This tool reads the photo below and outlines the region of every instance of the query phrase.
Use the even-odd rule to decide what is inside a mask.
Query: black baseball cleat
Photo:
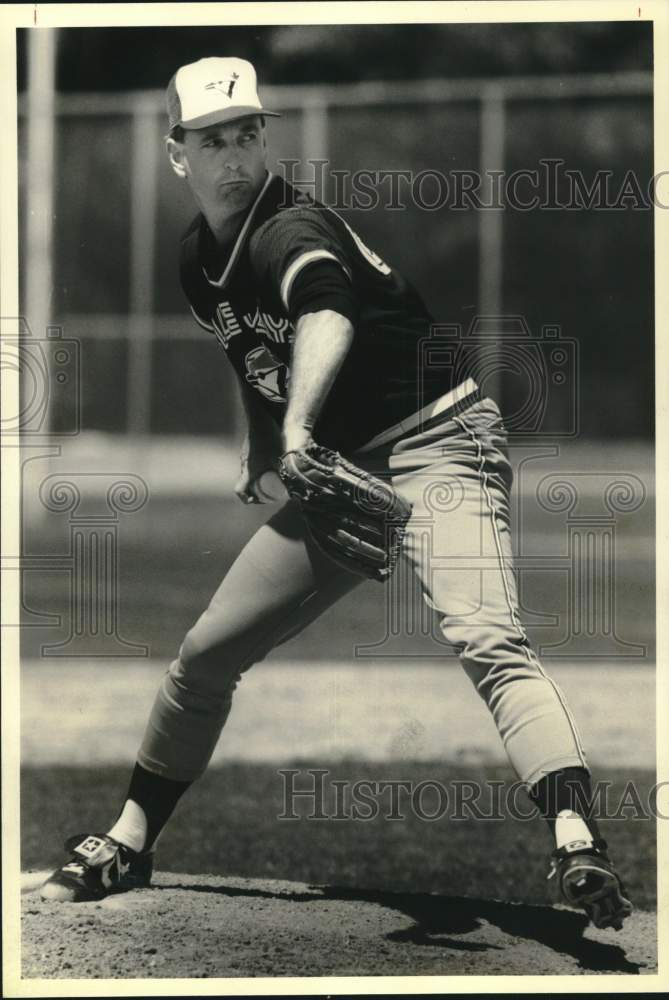
[[[65,850],[71,853],[71,859],[62,867],[53,872],[40,889],[42,899],[63,902],[80,902],[100,900],[110,894],[137,888],[144,888],[150,886],[153,867],[153,854],[149,852],[140,853],[133,851],[104,834],[80,834],[69,838],[65,843]]]
[[[551,870],[547,878],[558,877],[559,888],[564,899],[570,905],[583,908],[595,927],[602,929],[611,927],[620,931],[624,920],[632,913],[632,905],[626,897],[625,889],[606,852],[607,844],[602,840],[597,840],[590,844],[578,839],[554,851],[551,860]]]

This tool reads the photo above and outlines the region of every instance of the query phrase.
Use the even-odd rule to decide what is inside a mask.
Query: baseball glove
[[[412,505],[395,491],[391,485],[357,467],[335,451],[311,443],[300,449],[286,452],[280,459],[279,474],[290,496],[299,501],[312,537],[321,550],[339,565],[352,572],[382,582],[389,578],[399,557],[407,523],[412,511]]]

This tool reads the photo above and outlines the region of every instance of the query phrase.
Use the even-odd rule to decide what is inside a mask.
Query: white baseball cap
[[[209,57],[179,68],[170,81],[167,90],[167,105],[170,132],[177,126],[187,129],[198,129],[256,114],[279,116],[276,112],[267,111],[262,107],[257,91],[256,73],[252,64],[246,60],[235,58]]]

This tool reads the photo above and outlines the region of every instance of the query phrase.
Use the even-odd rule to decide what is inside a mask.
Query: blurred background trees
[[[577,23],[340,25],[229,27],[168,27],[80,29],[63,30],[59,56],[58,85],[62,91],[93,90],[107,91],[163,87],[182,60],[182,52],[188,62],[213,53],[229,53],[261,63],[266,83],[340,82],[361,80],[600,72],[652,69],[652,50],[648,43],[649,26],[641,21]],[[25,75],[22,64],[18,86],[24,87]],[[21,46],[25,41],[25,33],[19,32]]]

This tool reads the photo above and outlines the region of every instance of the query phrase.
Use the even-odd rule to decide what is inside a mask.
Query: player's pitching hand
[[[241,454],[241,466],[240,475],[234,487],[234,492],[243,504],[270,503],[285,498],[287,494],[277,474],[278,456],[274,451],[259,450],[246,445]]]

